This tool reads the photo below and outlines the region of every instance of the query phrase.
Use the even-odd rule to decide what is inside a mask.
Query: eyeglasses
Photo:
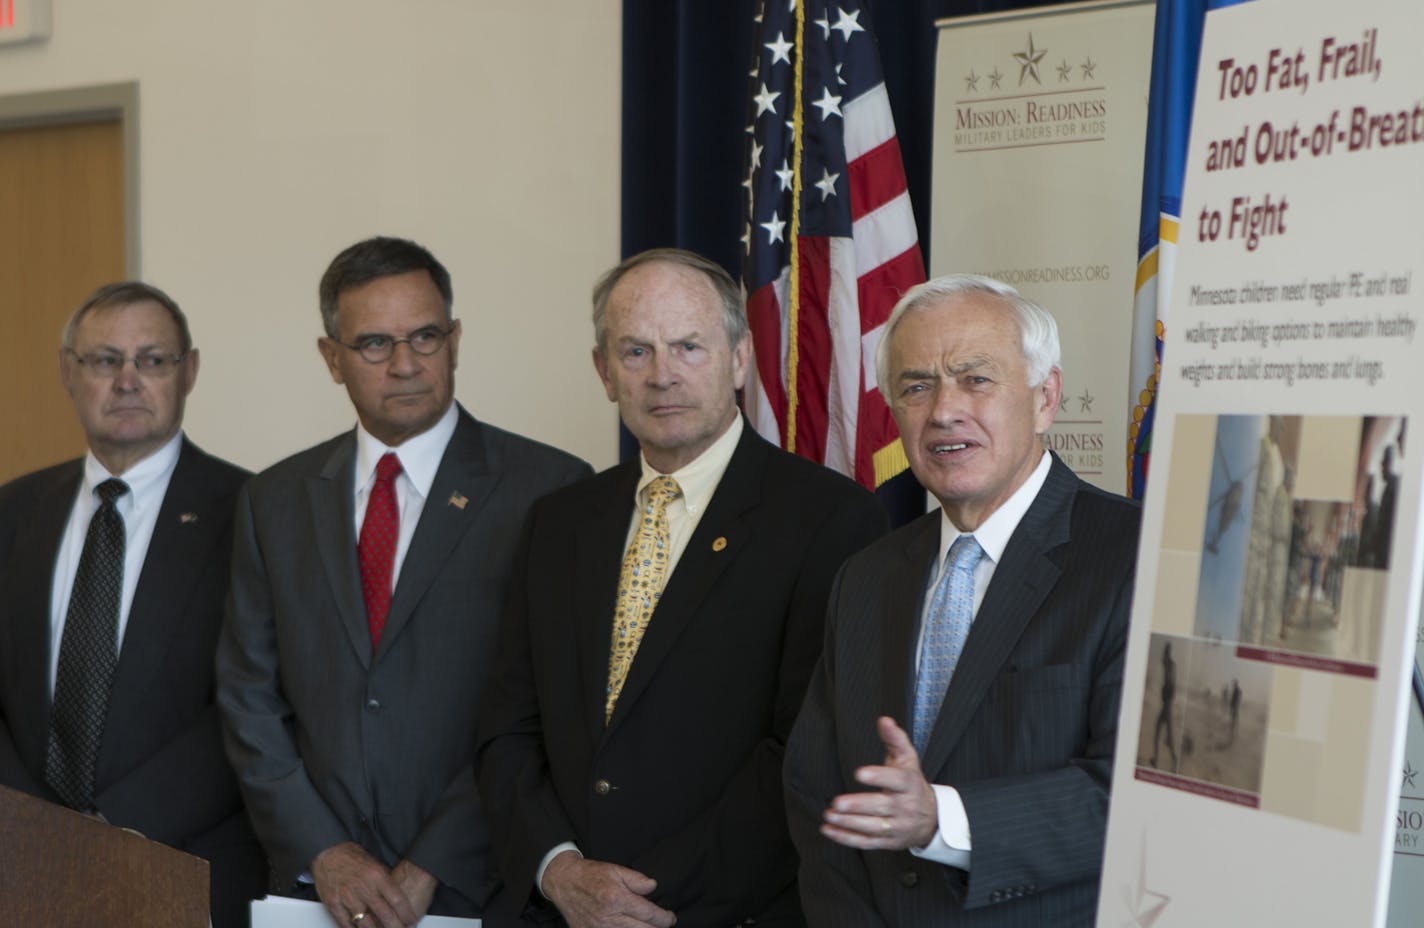
[[[127,364],[132,363],[137,373],[146,379],[162,379],[171,375],[186,358],[186,353],[178,355],[147,353],[130,358],[111,352],[92,352],[81,354],[70,349],[66,349],[89,377],[98,380],[110,380],[118,377]]]
[[[437,326],[428,326],[417,330],[404,337],[378,334],[363,336],[353,344],[349,344],[332,337],[332,341],[348,349],[359,353],[364,360],[372,364],[385,362],[393,356],[396,346],[402,343],[408,344],[415,353],[422,356],[430,356],[439,351],[455,328],[453,321],[448,328],[442,329]]]

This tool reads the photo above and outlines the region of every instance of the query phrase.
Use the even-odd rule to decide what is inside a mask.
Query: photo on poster
[[[1244,573],[1253,580],[1242,587],[1240,639],[1242,656],[1332,672],[1374,677],[1378,661],[1405,434],[1405,421],[1396,417],[1327,418],[1270,416],[1265,418],[1259,473],[1279,459],[1279,482],[1259,481],[1254,505],[1261,517],[1253,520]],[[1320,448],[1328,447],[1352,453],[1322,462]],[[1301,454],[1302,438],[1313,453]]]
[[[1399,417],[1328,417],[1224,415],[1216,417],[1207,479],[1182,485],[1205,485],[1193,628],[1195,638],[1240,644],[1239,657],[1373,678],[1378,663],[1384,604],[1406,430]]]
[[[1154,634],[1151,640],[1137,761],[1137,778],[1242,805],[1258,807],[1267,734],[1273,669],[1269,665],[1239,658],[1232,644]]]

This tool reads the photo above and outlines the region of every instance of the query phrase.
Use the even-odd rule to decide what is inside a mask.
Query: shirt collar
[[[389,447],[377,439],[358,424],[357,429],[356,486],[358,492],[368,487],[373,477],[376,465],[385,453],[395,451],[410,485],[424,498],[428,496],[438,467],[457,425],[458,413],[456,403],[452,403],[435,425],[405,441],[395,448]]]
[[[732,424],[718,439],[693,461],[669,475],[676,481],[682,493],[681,500],[689,514],[696,515],[708,504],[730,461],[742,434],[743,426],[742,416],[738,415]],[[653,480],[662,475],[649,465],[645,457],[640,455],[642,473],[636,489],[637,498],[641,500],[643,491]]]
[[[962,534],[973,534],[990,561],[997,565],[1011,537],[1045,482],[1050,469],[1052,456],[1045,450],[1038,464],[1028,477],[1010,497],[1001,505],[972,533],[962,533],[942,510],[940,550],[938,564],[942,565],[953,542]]]
[[[93,491],[100,484],[113,477],[120,479],[129,487],[129,492],[119,499],[118,505],[130,505],[137,507],[145,504],[149,496],[156,491],[165,491],[169,479],[176,466],[181,449],[183,437],[181,430],[156,451],[136,463],[121,475],[112,475],[90,450],[85,457],[83,482],[81,488],[81,499],[93,502]]]

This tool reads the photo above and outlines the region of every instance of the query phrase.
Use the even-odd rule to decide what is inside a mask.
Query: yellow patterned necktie
[[[667,507],[670,502],[681,496],[681,489],[672,477],[660,476],[647,485],[647,497],[637,529],[630,542],[620,572],[610,651],[605,721],[610,719],[649,621],[661,596],[666,573],[670,546]]]

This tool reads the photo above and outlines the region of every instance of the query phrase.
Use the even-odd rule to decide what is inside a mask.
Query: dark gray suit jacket
[[[111,691],[96,771],[96,806],[109,822],[210,860],[215,924],[246,924],[245,900],[265,891],[266,865],[244,816],[237,785],[223,753],[213,691],[213,657],[227,591],[233,508],[246,472],[206,454],[185,440],[161,506],[135,591]],[[51,697],[49,687],[52,580],[59,547],[82,477],[82,458],[30,474],[0,488],[0,783],[60,803],[44,780]]]
[[[289,458],[252,479],[239,501],[234,548],[232,594],[218,654],[218,693],[229,755],[238,774],[254,825],[276,867],[279,884],[296,880],[319,851],[352,840],[389,866],[408,858],[441,881],[433,914],[479,914],[497,886],[471,764],[479,694],[493,664],[497,619],[506,599],[513,550],[530,505],[543,494],[590,473],[588,466],[570,455],[475,421],[462,409],[398,577],[379,650],[373,655],[360,585],[353,511],[355,434],[350,432]]]
[[[715,492],[665,587],[610,721],[603,720],[616,589],[641,467],[634,460],[557,493],[536,505],[519,559],[495,677],[482,719],[479,776],[511,902],[531,921],[557,917],[533,884],[539,860],[559,842],[574,841],[589,858],[632,867],[658,880],[652,901],[677,913],[679,928],[724,928],[755,915],[762,924],[801,924],[794,886],[795,857],[785,825],[780,776],[784,745],[821,645],[826,596],[841,561],[884,532],[885,513],[873,496],[842,476],[773,447],[747,426]],[[567,569],[568,577],[551,583],[550,564]]]
[[[847,562],[832,593],[826,647],[788,747],[786,779],[792,833],[802,857],[801,888],[810,923],[817,926],[1089,926],[1095,912],[1138,532],[1137,506],[1082,482],[1055,456],[1048,478],[1010,540],[981,604],[921,764],[929,781],[957,788],[967,813],[973,846],[969,872],[916,858],[907,852],[857,851],[832,843],[815,830],[831,797],[859,789],[852,777],[856,767],[884,762],[874,720],[887,714],[906,727],[913,699],[914,659],[925,590],[939,549],[941,513],[937,510],[898,531]]]

